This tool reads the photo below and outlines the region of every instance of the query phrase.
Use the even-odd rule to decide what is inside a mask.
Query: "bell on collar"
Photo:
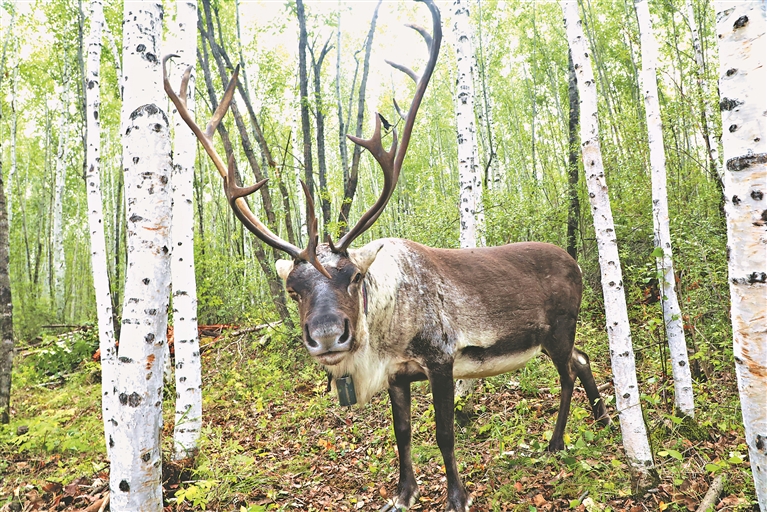
[[[351,376],[349,375],[336,379],[336,384],[340,405],[345,406],[350,406],[357,403],[357,399],[353,380]]]

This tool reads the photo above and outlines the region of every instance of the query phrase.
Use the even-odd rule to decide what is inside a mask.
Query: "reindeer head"
[[[416,91],[407,114],[398,110],[405,123],[401,142],[398,146],[397,129],[393,129],[392,145],[388,151],[382,147],[381,117],[377,114],[375,131],[371,139],[362,139],[348,135],[349,139],[368,150],[380,165],[384,175],[383,191],[377,201],[336,244],[328,236],[327,243],[319,244],[317,221],[314,211],[314,205],[307,186],[302,182],[310,215],[307,221],[308,243],[303,250],[277,236],[253,214],[244,198],[264,186],[265,180],[249,187],[238,187],[235,182],[233,154],[229,156],[228,165],[224,165],[213,144],[212,136],[233,99],[239,67],[235,71],[227,87],[221,102],[204,132],[197,125],[186,107],[186,89],[191,69],[187,70],[182,80],[181,91],[178,96],[170,86],[165,67],[168,56],[163,59],[164,87],[182,117],[196,135],[223,178],[226,195],[237,218],[255,235],[267,244],[288,254],[292,259],[277,261],[277,272],[285,282],[287,292],[298,304],[304,344],[311,355],[320,363],[330,367],[340,364],[346,356],[359,348],[360,342],[356,336],[360,321],[364,318],[367,301],[365,277],[381,246],[373,243],[361,249],[350,249],[351,243],[374,224],[385,208],[395,188],[409,143],[417,112],[434,69],[439,52],[442,37],[440,12],[431,0],[418,0],[424,2],[431,12],[433,24],[433,36],[420,26],[408,25],[422,35],[429,49],[429,58],[421,78],[406,67],[386,61],[391,65],[409,75],[416,83]]]

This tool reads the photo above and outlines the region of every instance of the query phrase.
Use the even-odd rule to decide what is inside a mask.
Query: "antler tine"
[[[406,66],[394,62],[386,59],[385,58],[385,62],[394,68],[408,75],[416,84],[419,82],[420,78],[415,72]]]
[[[188,75],[191,74],[191,65],[185,72],[182,80],[180,96],[175,93],[170,83],[166,67],[166,63],[170,58],[177,57],[177,55],[171,54],[165,56],[162,61],[164,90],[175,106],[179,114],[193,132],[204,148],[222,177],[226,179],[227,173],[227,167],[224,163],[223,159],[219,156],[213,144],[212,135],[202,131],[187,108],[186,104],[187,92],[187,88],[189,79]],[[222,101],[219,110],[224,103]]]
[[[433,32],[430,36],[425,30],[418,26],[408,25],[418,31],[424,38],[427,44],[429,52],[429,57],[423,73],[420,78],[407,67],[389,62],[393,67],[404,72],[417,82],[416,91],[407,114],[403,117],[401,110],[397,107],[398,111],[405,121],[400,147],[397,149],[397,141],[396,130],[392,131],[394,138],[391,150],[387,153],[383,151],[381,140],[381,122],[379,116],[376,116],[376,127],[372,139],[364,140],[348,136],[354,142],[369,150],[381,167],[384,173],[384,186],[380,197],[347,234],[339,240],[338,247],[334,246],[329,239],[329,245],[334,252],[345,252],[354,240],[362,233],[371,227],[383,211],[389,200],[396,185],[408,147],[417,112],[422,100],[436,64],[442,40],[441,18],[439,10],[432,0],[416,0],[425,2],[432,16]]]
[[[268,180],[266,179],[248,187],[240,187],[236,185],[235,166],[234,156],[230,155],[228,162],[228,171],[223,181],[226,197],[235,215],[247,229],[261,240],[272,247],[285,252],[294,258],[305,259],[300,256],[301,250],[297,247],[283,240],[276,235],[253,214],[245,200],[247,196],[260,189]]]
[[[166,61],[176,55],[166,55],[162,61],[164,90],[176,107],[179,114],[193,132],[204,148],[223,178],[225,194],[229,203],[235,214],[245,227],[265,243],[277,249],[285,252],[294,258],[310,261],[317,267],[315,250],[308,254],[309,248],[303,252],[298,247],[283,240],[276,235],[253,214],[244,198],[260,189],[268,180],[263,180],[249,187],[240,187],[236,185],[234,155],[229,155],[228,166],[224,164],[213,143],[213,136],[219,124],[225,115],[232,100],[236,86],[239,69],[239,65],[235,70],[227,86],[223,97],[207,126],[204,133],[186,107],[187,89],[192,67],[187,68],[182,78],[180,94],[176,94],[170,83],[166,67]],[[324,268],[320,271],[327,275]],[[316,241],[313,246],[316,250]]]
[[[414,24],[405,24],[405,26],[417,31],[421,35],[425,41],[430,52],[431,51],[431,47],[433,43],[433,39],[431,34],[424,28],[418,25]]]
[[[345,252],[353,241],[363,232],[369,228],[382,213],[396,186],[399,174],[394,165],[398,142],[396,129],[392,129],[392,144],[388,152],[383,149],[381,131],[381,120],[380,115],[376,113],[376,123],[373,136],[369,139],[361,139],[347,134],[349,139],[368,150],[378,163],[384,173],[384,185],[380,196],[376,202],[340,240],[337,247],[328,237],[328,242],[333,252]]]
[[[314,202],[308,187],[304,181],[300,180],[307,202],[307,209],[310,215],[307,221],[307,231],[308,237],[307,246],[298,256],[298,258],[308,262],[313,265],[316,269],[326,277],[330,279],[330,275],[317,258],[316,251],[319,240],[318,229],[318,222],[315,213]]]

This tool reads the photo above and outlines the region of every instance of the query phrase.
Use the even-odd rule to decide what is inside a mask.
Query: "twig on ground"
[[[699,506],[696,512],[706,512],[710,509],[714,509],[719,499],[719,497],[723,489],[725,478],[723,474],[720,474],[714,479]]]

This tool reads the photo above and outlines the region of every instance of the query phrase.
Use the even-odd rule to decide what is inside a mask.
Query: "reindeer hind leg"
[[[597,386],[591,370],[589,357],[583,352],[574,347],[571,363],[576,373],[588,396],[594,418],[604,426],[608,426],[611,422],[609,415],[607,414],[605,405]]]

